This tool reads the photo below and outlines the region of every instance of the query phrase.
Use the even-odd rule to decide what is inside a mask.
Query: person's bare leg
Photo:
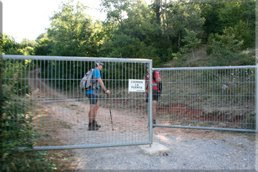
[[[152,108],[153,120],[156,120],[157,106],[157,101],[154,100],[152,105],[154,106]]]
[[[95,117],[94,116],[95,106],[97,105],[91,104],[90,106],[90,110],[88,115],[89,119],[89,123],[92,123]]]
[[[94,108],[94,111],[93,120],[97,119],[96,118],[99,107],[99,105],[97,103]]]

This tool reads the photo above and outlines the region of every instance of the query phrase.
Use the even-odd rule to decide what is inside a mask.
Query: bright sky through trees
[[[51,23],[49,19],[53,16],[54,12],[58,11],[60,6],[62,2],[66,2],[68,0],[1,0],[3,4],[3,32],[13,37],[18,42],[25,38],[27,39],[34,40],[42,33],[44,33]],[[106,16],[105,13],[100,11],[100,6],[101,0],[74,0],[75,2],[79,1],[87,7],[87,14],[91,16],[92,19],[97,20],[104,20]],[[152,0],[144,0],[150,3]]]
[[[2,0],[3,6],[3,32],[15,38],[16,41],[20,42],[23,38],[35,40],[39,34],[44,33],[46,28],[49,27],[50,21],[50,17],[53,16],[54,12],[58,10],[62,2],[66,2],[63,0],[6,0]],[[101,20],[105,20],[105,14],[100,12],[100,0],[80,0],[80,2],[87,6],[87,13],[94,19]]]

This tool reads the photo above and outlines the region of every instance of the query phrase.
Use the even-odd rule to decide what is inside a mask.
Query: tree
[[[17,43],[13,38],[7,35],[3,34],[2,37],[2,46],[1,44],[2,53],[6,54],[10,54],[17,55],[15,54],[29,55],[33,55],[34,53],[34,48],[36,44],[35,41],[28,40],[24,39],[21,43]]]
[[[36,45],[36,42],[31,40],[23,39],[19,45],[20,49],[20,52],[24,55],[33,55],[35,54],[34,50],[35,51],[34,49]]]
[[[159,26],[161,23],[161,12],[162,4],[162,0],[154,0],[154,2],[152,6],[153,6],[153,9],[156,15],[156,20]]]
[[[122,22],[127,16],[126,16],[128,11],[130,7],[136,0],[102,0],[102,10],[106,12],[107,12],[107,20],[108,22],[114,24],[112,25],[116,25]]]
[[[50,43],[51,47],[51,55],[74,56],[92,56],[96,55],[96,50],[91,47],[94,47],[94,42],[91,41],[91,38],[93,30],[92,26],[92,22],[89,17],[85,16],[85,7],[79,3],[75,6],[70,2],[62,5],[61,11],[56,13],[51,19],[51,25],[47,32],[48,40],[41,40],[46,43],[46,41]],[[43,44],[45,48],[47,46]]]
[[[205,43],[208,39],[209,35],[215,33],[222,34],[224,29],[228,27],[233,27],[238,34],[236,34],[239,38],[244,40],[244,47],[250,47],[250,46],[254,47],[255,29],[255,0],[243,0],[225,1],[221,1],[207,0],[207,1],[200,3],[202,14],[202,16],[206,19],[204,24],[205,36],[204,34]]]
[[[50,55],[52,50],[52,43],[47,33],[43,34],[41,34],[36,40],[35,52],[36,55]]]
[[[239,39],[243,39],[245,48],[246,47],[250,47],[250,46],[254,47],[255,29],[255,0],[247,0],[249,1],[243,0],[236,0],[232,1],[228,1],[224,3],[224,7],[219,9],[219,20],[223,25],[222,29],[229,27],[233,27],[235,32],[237,32],[236,36],[237,35]]]
[[[187,53],[189,51],[193,52],[192,53],[193,58],[195,58],[194,50],[200,45],[201,41],[201,40],[197,38],[197,33],[193,31],[186,29],[185,28],[186,34],[186,36],[182,39],[184,40],[182,40],[185,45],[183,47],[183,49],[182,47],[184,53]]]
[[[3,34],[2,37],[2,46],[1,44],[2,53],[7,54],[20,54],[21,52],[19,51],[19,47],[18,43],[15,42],[14,38],[11,37],[5,34]]]
[[[115,27],[114,28],[113,21],[114,18],[108,18],[104,26],[110,26],[106,28],[111,28],[110,33],[109,39],[107,39],[104,48],[109,56],[119,57],[142,58],[149,58],[154,59],[156,65],[160,62],[159,58],[157,54],[157,50],[154,45],[155,43],[155,39],[157,36],[158,25],[155,21],[155,15],[150,9],[145,2],[139,1],[132,1],[131,3],[127,3],[126,9],[124,4],[121,9],[106,9],[110,14],[114,14],[116,12],[120,12],[123,10],[127,17],[120,20],[119,23],[115,23]],[[108,1],[106,0],[105,3],[109,2],[109,7],[115,7],[119,8],[121,7],[115,4],[123,4],[122,2],[110,0]],[[119,16],[118,14],[114,16]]]
[[[199,4],[197,3],[190,3],[186,1],[182,0],[182,1],[175,2],[171,2],[165,5],[162,15],[164,15],[164,19],[162,23],[162,31],[164,38],[162,43],[162,47],[166,47],[167,50],[171,49],[169,52],[178,52],[182,46],[184,46],[183,40],[186,35],[187,37],[187,31],[186,33],[185,29],[190,30],[196,33],[196,37],[200,37],[201,38],[203,32],[202,28],[205,20],[206,19],[201,16],[201,9]],[[170,57],[172,53],[167,55]]]
[[[201,11],[201,16],[206,19],[203,25],[204,33],[205,33],[203,39],[204,37],[204,41],[207,42],[209,35],[213,33],[222,33],[223,29],[222,23],[220,22],[219,15],[219,9],[223,8],[225,3],[212,0],[206,0],[208,1],[202,2],[200,3]]]
[[[255,58],[251,55],[242,53],[243,47],[243,40],[238,40],[237,37],[234,32],[232,27],[229,27],[224,29],[223,34],[215,34],[210,36],[209,39],[208,45],[207,52],[210,56],[210,64],[213,65],[221,65],[225,66],[230,65],[250,65],[255,63]]]

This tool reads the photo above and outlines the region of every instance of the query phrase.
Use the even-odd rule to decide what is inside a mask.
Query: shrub
[[[208,45],[207,50],[207,54],[210,55],[210,63],[209,65],[217,66],[238,65],[250,65],[255,64],[255,59],[249,54],[243,54],[242,51],[244,47],[243,46],[243,41],[238,39],[234,33],[234,29],[230,27],[225,29],[222,35],[216,34],[209,37]]]
[[[8,80],[1,80],[1,119],[1,133],[2,149],[0,149],[1,159],[1,171],[51,171],[54,167],[45,157],[46,153],[44,152],[33,151],[19,150],[18,147],[31,148],[36,139],[36,134],[33,130],[32,125],[32,117],[29,112],[28,105],[31,103],[26,99],[26,92],[28,92],[28,84],[26,83],[21,84],[17,78],[26,66],[25,64],[19,63],[13,63],[13,65],[7,61],[8,64],[3,67],[3,61],[4,60],[0,59],[1,63],[2,74],[1,78],[8,78]],[[25,93],[25,94],[17,94],[19,93]]]

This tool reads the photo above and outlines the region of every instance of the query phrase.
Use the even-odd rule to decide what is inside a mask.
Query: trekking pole
[[[112,116],[111,107],[109,109],[111,121],[112,131],[114,131],[113,124]]]
[[[111,121],[112,131],[114,131],[113,124],[112,116],[111,105],[109,103],[109,107],[110,117]],[[109,97],[108,94],[107,96]]]

